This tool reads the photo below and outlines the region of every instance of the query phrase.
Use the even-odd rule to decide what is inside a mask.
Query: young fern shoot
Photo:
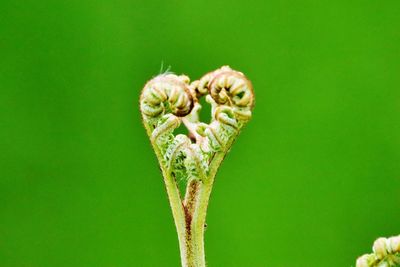
[[[391,267],[400,266],[400,235],[395,237],[385,238],[381,237],[376,240],[373,245],[373,253],[364,255],[358,258],[356,263],[356,267]]]
[[[203,76],[200,80],[191,82],[187,76],[167,73],[158,75],[146,83],[140,98],[140,107],[144,125],[160,165],[173,215],[179,242],[181,261],[183,267],[206,267],[204,248],[204,232],[207,208],[216,173],[225,156],[246,123],[250,120],[254,103],[254,95],[251,83],[241,72],[233,70],[227,65]],[[202,96],[211,106],[211,121],[207,123],[200,121],[200,115],[201,105],[199,101]],[[179,134],[175,136],[174,132],[182,123],[188,129],[189,135]],[[186,191],[182,197],[177,182],[182,180],[186,181]]]

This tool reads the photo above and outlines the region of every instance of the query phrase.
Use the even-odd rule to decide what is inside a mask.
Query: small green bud
[[[367,267],[371,266],[369,265],[370,259],[370,255],[368,254],[364,254],[366,255],[361,256],[357,259],[356,266],[357,267]]]
[[[358,258],[356,263],[356,267],[391,267],[400,266],[400,256],[399,252],[400,248],[400,235],[395,237],[385,238],[381,237],[376,240],[373,245],[373,254],[366,254]]]
[[[390,249],[390,253],[400,253],[400,236],[395,236],[397,237],[393,237],[389,238],[388,242],[389,246],[388,246]]]
[[[387,254],[387,239],[385,238],[378,238],[374,243],[373,247],[373,251],[377,257],[379,259],[380,259],[384,258]]]

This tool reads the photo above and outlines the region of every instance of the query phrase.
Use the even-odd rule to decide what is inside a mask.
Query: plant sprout
[[[358,258],[356,263],[356,267],[389,267],[400,266],[400,235],[395,237],[385,238],[379,238],[374,242],[373,247],[373,253],[364,255]]]
[[[250,120],[254,103],[254,95],[251,83],[241,72],[232,70],[228,65],[202,76],[204,77],[191,83],[187,76],[168,73],[158,75],[146,83],[140,98],[140,107],[144,125],[160,165],[164,180],[178,236],[180,251],[182,267],[206,267],[204,248],[204,232],[207,208],[215,176],[221,163],[245,124]],[[211,121],[207,123],[200,121],[200,115],[201,105],[199,101],[201,97],[205,97],[206,102],[211,105]],[[188,135],[173,133],[182,123],[188,129]],[[186,181],[185,193],[181,194],[178,185],[178,181]]]

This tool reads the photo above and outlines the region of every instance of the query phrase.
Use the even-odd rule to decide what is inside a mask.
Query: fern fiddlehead
[[[233,71],[228,65],[202,76],[200,80],[191,83],[188,77],[183,75],[179,76],[172,74],[162,74],[152,79],[145,85],[140,98],[140,107],[144,125],[160,165],[178,234],[182,266],[187,267],[202,267],[206,266],[204,251],[204,228],[208,203],[216,173],[224,157],[243,127],[251,117],[251,112],[254,105],[254,95],[251,83],[241,72]],[[202,97],[206,97],[206,101],[211,105],[211,122],[207,123],[199,121],[199,113],[202,107],[198,100]],[[189,136],[180,134],[175,136],[174,131],[183,123],[189,131]],[[183,179],[187,184],[186,192],[182,198],[176,182]]]

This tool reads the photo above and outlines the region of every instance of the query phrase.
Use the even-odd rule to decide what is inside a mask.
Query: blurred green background
[[[176,234],[161,175],[140,119],[138,97],[145,82],[159,72],[162,63],[176,73],[185,73],[194,80],[226,63],[245,73],[253,82],[257,99],[253,119],[243,132],[222,166],[216,180],[207,218],[206,249],[208,266],[270,267],[353,266],[357,256],[371,251],[372,242],[376,237],[400,234],[400,6],[399,0],[369,1],[151,1],[120,0],[22,1],[1,0],[0,8],[0,267],[87,267],[180,266]]]

